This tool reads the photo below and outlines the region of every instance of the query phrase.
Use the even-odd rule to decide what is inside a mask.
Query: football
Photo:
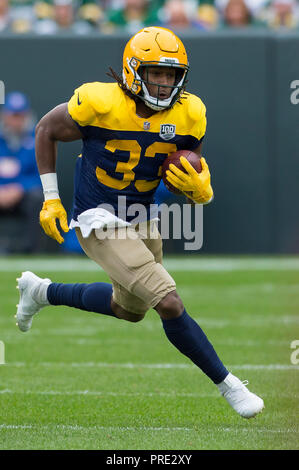
[[[181,194],[181,191],[174,187],[171,183],[167,181],[166,175],[166,171],[168,170],[171,163],[173,164],[182,171],[186,173],[186,172],[182,165],[181,166],[180,157],[183,156],[187,159],[197,172],[200,173],[202,169],[200,158],[197,154],[189,150],[179,150],[169,155],[165,160],[162,167],[162,178],[165,185],[168,190],[173,193],[178,195]]]

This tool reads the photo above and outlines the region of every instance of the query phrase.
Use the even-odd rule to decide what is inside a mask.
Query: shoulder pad
[[[188,114],[190,122],[190,134],[197,138],[199,140],[205,135],[206,129],[206,108],[204,104],[200,98],[195,95],[188,93],[186,101],[187,103]]]
[[[204,118],[206,114],[206,108],[204,104],[200,98],[195,95],[191,94],[188,94],[188,99],[187,97],[188,103],[188,109],[189,115],[192,120],[196,122],[197,121]]]
[[[99,115],[108,113],[112,106],[112,100],[115,93],[115,86],[119,86],[114,83],[108,83],[94,82],[84,84],[75,90],[73,95],[68,104],[68,110],[73,120],[75,120],[79,125],[83,126],[92,125],[94,121]]]

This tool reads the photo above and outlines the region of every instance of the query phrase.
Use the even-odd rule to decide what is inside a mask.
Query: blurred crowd
[[[0,0],[0,33],[7,32],[18,34],[32,33],[42,35],[51,35],[59,33],[69,32],[81,35],[100,32],[106,34],[112,34],[117,31],[126,31],[132,35],[144,26],[153,25],[161,26],[180,31],[188,29],[208,31],[229,28],[238,28],[253,27],[299,29],[299,0]]]
[[[34,134],[35,120],[28,97],[23,93],[16,91],[7,94],[5,102],[0,111],[0,254],[19,252],[28,253],[38,251],[47,246],[47,241],[38,224],[36,214],[38,214],[43,201],[43,194],[35,158],[35,138]]]

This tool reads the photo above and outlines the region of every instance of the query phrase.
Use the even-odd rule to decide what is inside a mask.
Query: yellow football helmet
[[[146,105],[155,110],[160,111],[172,107],[182,94],[186,80],[189,68],[187,54],[184,46],[181,40],[171,31],[165,28],[159,27],[147,27],[140,31],[131,38],[124,49],[123,60],[123,81],[128,90],[133,94],[137,96],[144,101]],[[174,67],[176,70],[176,79],[170,97],[162,100],[157,97],[150,96],[146,85],[149,83],[140,72],[143,68],[149,66]],[[150,83],[159,87],[164,87],[160,84]]]

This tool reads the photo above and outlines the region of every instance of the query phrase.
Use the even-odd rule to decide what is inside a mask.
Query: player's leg
[[[113,270],[109,270],[110,260],[113,257],[117,262],[117,257],[114,253],[110,253],[109,245],[107,241],[97,239],[94,232],[87,239],[83,238],[80,229],[76,229],[76,234],[82,248],[88,257],[93,260],[103,268],[110,276],[113,284],[100,282],[85,284],[72,284],[54,283],[50,285],[47,294],[50,305],[65,305],[96,313],[110,315],[114,317],[132,322],[137,322],[142,320],[148,308],[141,299],[132,296],[116,281],[112,278]],[[127,251],[125,247],[121,246],[123,251]],[[129,302],[127,298],[129,295]]]
[[[264,404],[262,399],[248,390],[245,384],[227,370],[219,358],[214,348],[203,331],[194,319],[189,316],[180,298],[176,292],[171,292],[160,301],[155,308],[161,318],[165,333],[170,342],[183,354],[188,357],[217,385],[220,392],[226,399],[231,406],[244,418],[251,418],[263,410]]]
[[[184,306],[182,301],[175,290],[164,297],[155,308],[161,318],[165,333],[170,342],[183,354],[188,357],[217,385],[224,380],[229,373],[219,358],[210,342],[203,331],[194,319],[189,316]]]
[[[111,302],[111,306],[117,317],[124,320],[132,322],[139,322],[144,318],[146,313],[150,307],[141,299],[132,294],[126,289],[118,283],[114,279],[112,280],[113,288],[113,292]]]
[[[251,393],[239,379],[231,374],[225,367],[219,358],[214,348],[203,331],[194,319],[189,316],[180,297],[174,289],[165,295],[156,306],[152,305],[159,314],[162,322],[165,333],[170,342],[183,354],[193,361],[217,386],[220,392],[234,409],[242,416],[248,418],[253,416],[262,410],[264,406],[263,400]],[[155,256],[156,261],[162,264],[162,242],[159,237],[155,237],[144,240],[147,246]]]
[[[166,295],[154,308],[160,316],[165,333],[168,339],[179,351],[190,359],[216,384],[221,383],[226,378],[229,373],[219,358],[214,348],[203,331],[194,319],[189,316],[180,297],[175,290]]]
[[[142,320],[149,306],[140,299],[131,294],[116,281],[111,283],[98,282],[86,284],[82,283],[67,284],[63,283],[53,283],[48,279],[42,279],[29,271],[23,273],[18,282],[17,287],[21,293],[16,315],[18,328],[24,332],[31,328],[33,316],[47,305],[62,305],[77,308],[83,310],[107,315],[133,322]],[[120,243],[114,239],[111,244],[108,240],[99,240],[93,232],[87,240],[83,238],[79,229],[76,229],[77,236],[82,247],[88,257],[98,263],[110,276],[117,271],[119,280],[125,279],[129,284],[132,280],[133,271],[129,277],[125,260],[121,263],[123,270],[119,266],[117,253],[130,253],[136,246],[133,240],[129,239],[129,248],[124,238]],[[143,244],[139,239],[139,263],[142,264]]]
[[[79,231],[77,235],[82,247],[88,256],[102,266],[105,271],[114,281],[115,286],[113,294],[114,296],[112,305],[119,314],[125,313],[126,315],[143,314],[151,306],[155,308],[161,317],[166,336],[180,351],[187,356],[211,378],[216,383],[221,383],[228,374],[227,370],[223,365],[212,346],[199,326],[187,313],[181,300],[177,294],[175,282],[162,265],[162,242],[155,224],[147,224],[147,232],[144,239],[133,240],[129,233],[122,239],[98,239],[94,231],[88,239],[84,239]],[[104,312],[100,299],[101,294],[100,287],[96,284],[82,285],[51,284],[48,289],[48,298],[51,304],[76,306],[84,310]],[[107,292],[103,292],[103,296],[109,306],[112,295],[112,287],[107,283]],[[84,300],[85,290],[94,292],[94,298],[90,297],[90,305]],[[144,312],[142,309],[145,304]]]
[[[214,383],[220,383],[229,374],[218,357],[213,347],[199,326],[187,313],[181,299],[174,288],[171,292],[167,293],[159,302],[157,305],[153,306],[161,318],[164,330],[169,341],[182,353],[188,357],[209,376]],[[162,241],[159,235],[157,227],[152,226],[152,237],[148,237],[145,241],[146,245],[155,256],[157,262],[162,264],[163,253],[162,248]],[[154,229],[157,233],[153,233]]]
[[[135,323],[140,321],[144,318],[145,314],[139,314],[133,313],[126,309],[125,309],[118,304],[112,299],[111,304],[112,304],[112,308],[115,313],[115,316],[121,319],[131,322]]]
[[[166,335],[173,345],[182,353],[188,357],[200,368],[218,385],[220,391],[239,414],[245,417],[252,417],[263,408],[263,402],[260,398],[248,391],[241,381],[228,372],[218,357],[213,347],[197,323],[188,315],[180,298],[175,290],[175,282],[160,263],[156,261],[151,251],[142,240],[123,239],[119,240],[99,240],[93,231],[88,240],[88,256],[98,262],[110,276],[132,296],[132,300],[141,299],[147,307],[150,306],[156,309],[161,318]],[[111,309],[112,286],[104,283],[103,290],[105,290],[104,300],[107,307]],[[71,299],[78,299],[71,305],[82,309],[82,299],[72,291]],[[98,308],[100,293],[99,286],[90,284],[95,288],[94,308]],[[48,292],[57,287],[50,283],[47,287],[47,297],[54,303],[56,299],[52,299]],[[117,305],[123,308],[126,313],[131,313],[130,308],[115,299]],[[147,243],[155,244],[160,245],[162,241],[158,239]],[[63,291],[66,285],[60,285],[58,290]],[[134,310],[134,302],[133,304],[132,313],[141,313]],[[78,286],[71,288],[77,290]],[[153,245],[151,250],[155,252]],[[159,252],[160,246],[156,251]]]
[[[50,279],[44,279],[40,278],[30,271],[22,273],[22,276],[18,280],[17,288],[19,289],[20,297],[16,315],[18,328],[25,333],[31,328],[33,316],[39,312],[43,307],[51,305],[62,305],[76,308],[87,311],[111,316],[132,322],[137,322],[143,319],[145,314],[144,308],[141,313],[133,313],[119,305],[112,299],[112,284],[98,282],[89,284],[78,283],[74,284],[52,283]],[[136,298],[132,304],[136,306]]]

